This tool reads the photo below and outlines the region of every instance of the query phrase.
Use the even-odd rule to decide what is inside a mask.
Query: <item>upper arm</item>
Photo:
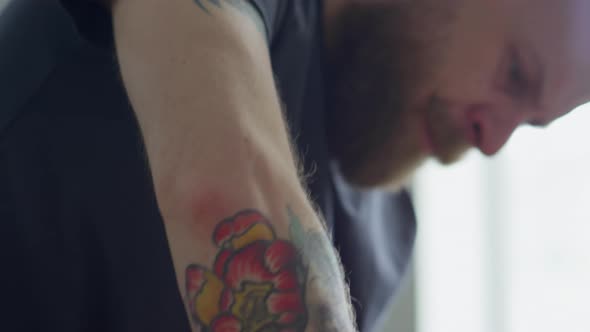
[[[222,171],[237,169],[247,171],[245,163],[238,168],[235,162],[244,158],[271,158],[282,168],[285,176],[295,179],[297,174],[288,136],[276,90],[265,37],[259,30],[260,20],[252,9],[244,9],[246,5],[234,0],[118,0],[113,6],[117,50],[125,85],[141,126],[149,155],[167,153],[171,159],[178,158],[186,150],[199,151],[181,157],[186,159],[172,165],[166,156],[164,165],[158,160],[150,160],[155,175],[196,173],[182,168],[198,166],[204,168],[199,174],[223,174],[223,178],[214,179],[219,182],[235,173]],[[167,152],[158,150],[161,140],[177,143],[174,147],[166,145]],[[156,179],[156,190],[170,184],[169,179]],[[168,167],[181,167],[173,172]]]
[[[193,323],[217,332],[213,324],[223,324],[230,331],[260,331],[279,328],[294,331],[351,331],[352,327],[346,293],[337,257],[301,184],[274,82],[265,34],[261,32],[260,19],[250,6],[238,0],[117,0],[113,7],[117,51],[124,83],[141,128],[154,181],[157,199],[163,218],[180,289]],[[236,319],[255,326],[236,328]]]

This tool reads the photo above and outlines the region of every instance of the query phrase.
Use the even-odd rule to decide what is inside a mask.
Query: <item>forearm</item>
[[[271,195],[259,190],[252,189],[253,194],[237,197],[234,187],[227,190],[226,194],[217,192],[205,194],[195,201],[192,217],[184,220],[165,219],[166,227],[181,292],[186,301],[188,315],[194,324],[212,327],[214,318],[206,319],[206,312],[213,312],[215,317],[226,315],[234,316],[243,324],[251,324],[264,321],[272,316],[279,319],[282,327],[292,327],[294,331],[312,331],[331,332],[354,331],[353,318],[347,291],[337,256],[316,214],[306,201],[286,196],[287,189]],[[212,295],[200,295],[212,290],[202,290],[204,273],[224,290]],[[229,304],[220,304],[223,292],[230,292]],[[256,218],[251,225],[237,225],[252,217]],[[208,240],[208,245],[194,240],[205,236]],[[247,298],[251,301],[250,308],[245,308]],[[226,197],[233,197],[230,204]],[[230,258],[225,261],[227,254]]]
[[[204,322],[204,312],[213,311],[217,317],[225,312],[234,312],[243,303],[244,299],[224,307],[218,307],[218,298],[201,297],[200,279],[194,280],[191,275],[207,272],[226,289],[232,289],[231,297],[239,297],[256,291],[256,283],[249,283],[253,287],[240,292],[225,281],[240,277],[239,272],[215,273],[215,267],[219,264],[221,253],[229,249],[233,253],[242,250],[254,249],[261,241],[271,246],[277,243],[286,243],[295,250],[297,259],[284,263],[272,273],[265,271],[255,278],[269,299],[280,299],[249,311],[249,315],[263,317],[273,314],[292,315],[293,322],[288,320],[286,326],[302,327],[293,331],[341,332],[354,331],[351,308],[338,257],[324,229],[320,216],[314,209],[301,185],[294,166],[285,167],[283,159],[260,152],[261,148],[252,146],[245,151],[251,151],[221,164],[241,165],[228,174],[221,170],[206,170],[202,167],[187,168],[187,173],[161,174],[166,179],[176,178],[175,185],[167,186],[157,194],[165,224],[181,293],[186,300],[187,312],[193,323],[213,324],[213,318]],[[245,243],[236,246],[217,241],[216,232],[229,220],[237,224],[238,215],[257,212],[264,221],[259,222],[269,228],[273,236],[268,238],[263,230],[261,234],[235,235],[234,240]],[[295,286],[273,286],[278,294],[289,294],[285,304],[281,304],[280,296],[276,296],[263,286],[275,283],[275,278],[284,278],[290,274],[296,275],[300,271],[306,271]],[[260,260],[273,260],[268,247],[262,249]],[[260,269],[255,261],[247,263],[246,269]],[[284,251],[277,254],[283,259],[290,254]],[[300,298],[300,304],[293,304],[293,297]],[[238,317],[242,321],[249,321],[245,315]],[[192,282],[197,283],[194,288],[186,285]],[[240,264],[237,259],[232,264]],[[281,277],[274,273],[284,273]]]
[[[213,273],[223,286],[234,289],[222,281],[241,277],[213,272],[222,252],[228,248],[234,252],[262,241],[270,244],[287,242],[297,253],[298,259],[282,264],[287,267],[285,275],[306,271],[296,286],[276,287],[279,294],[286,293],[302,298],[298,309],[293,309],[292,304],[275,304],[267,303],[260,313],[250,312],[254,316],[263,316],[273,310],[291,316],[290,309],[298,312],[292,326],[306,327],[294,331],[353,331],[353,320],[346,287],[337,256],[323,227],[320,216],[315,211],[298,179],[295,166],[285,167],[281,158],[261,157],[264,153],[251,152],[250,158],[242,157],[226,161],[230,165],[240,164],[230,174],[212,169],[205,171],[203,167],[185,168],[187,173],[159,174],[165,179],[174,179],[175,185],[162,186],[158,194],[158,201],[163,216],[181,292],[186,301],[188,315],[194,323],[203,321],[202,312],[209,310],[218,313],[235,310],[241,302],[223,308],[195,309],[195,305],[217,307],[218,299],[198,298],[199,288],[191,288],[185,285],[192,282],[191,275],[205,271]],[[249,211],[255,211],[265,218],[264,225],[270,229],[273,236],[257,235],[240,235],[235,238],[251,238],[245,247],[234,247],[215,240],[215,233],[223,222]],[[272,273],[258,279],[263,286],[274,282]],[[266,247],[264,257],[271,256]],[[231,296],[246,296],[239,292]],[[281,256],[289,255],[285,252],[280,252]],[[254,265],[245,268],[257,269]],[[164,157],[153,153],[150,158],[155,156]],[[250,151],[258,150],[251,146]],[[296,264],[296,270],[290,270]]]
[[[257,161],[254,174],[226,177],[217,182],[211,179],[189,185],[183,194],[173,193],[179,203],[165,209],[163,215],[181,293],[186,302],[187,313],[194,324],[210,327],[224,319],[232,320],[236,324],[262,324],[279,316],[282,327],[293,327],[295,331],[341,332],[354,331],[353,316],[338,257],[324,229],[320,219],[294,175],[277,174],[271,162]],[[255,220],[252,225],[240,227],[236,225],[253,215]],[[203,289],[206,283],[219,285],[219,290]],[[225,304],[219,304],[223,296],[232,298]],[[224,231],[228,239],[220,240]],[[225,255],[232,257],[223,263]]]

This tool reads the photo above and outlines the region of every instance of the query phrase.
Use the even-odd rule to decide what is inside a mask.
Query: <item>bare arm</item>
[[[158,202],[164,221],[180,289],[195,331],[354,331],[352,314],[338,259],[300,181],[298,171],[274,86],[273,76],[260,18],[248,3],[237,0],[117,0],[113,5],[117,51],[126,88],[140,124],[153,176]]]

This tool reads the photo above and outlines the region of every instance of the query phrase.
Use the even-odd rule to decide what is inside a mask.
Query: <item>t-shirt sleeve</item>
[[[286,0],[250,0],[253,6],[259,11],[262,18],[265,23],[268,39],[272,45],[272,42],[278,34],[285,14],[286,8]]]
[[[68,12],[73,19],[79,32],[83,38],[98,46],[103,48],[112,49],[114,45],[114,39],[111,15],[105,0],[60,0],[61,4]],[[286,4],[286,0],[243,0],[250,1],[255,8],[259,11],[265,25],[268,39],[272,43],[280,28],[280,24],[284,15]]]

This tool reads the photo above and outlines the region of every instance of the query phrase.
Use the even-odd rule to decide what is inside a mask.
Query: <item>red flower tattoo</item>
[[[276,238],[275,232],[266,218],[258,212],[247,210],[223,221],[216,227],[212,239],[219,250],[212,269],[194,264],[186,268],[186,285],[191,315],[205,332],[303,332],[307,322],[307,313],[304,301],[304,296],[306,273],[299,253],[290,242]]]

